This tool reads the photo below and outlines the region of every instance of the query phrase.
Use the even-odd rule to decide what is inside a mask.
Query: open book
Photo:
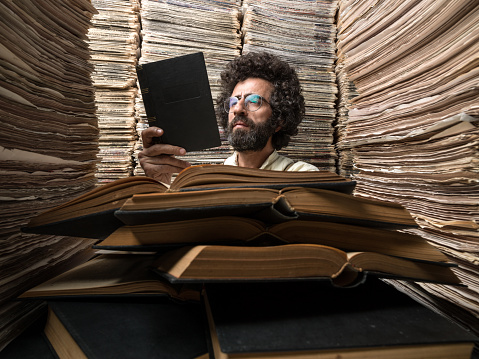
[[[205,244],[240,245],[254,246],[293,243],[302,243],[326,245],[350,251],[362,251],[375,252],[393,256],[425,261],[438,262],[448,262],[446,256],[420,236],[391,230],[319,221],[312,221],[294,220],[268,226],[256,219],[241,217],[222,216],[200,219],[169,222],[132,226],[122,226],[101,242],[94,246],[94,248],[135,251],[149,251],[162,250],[169,246],[175,246]]]
[[[281,188],[291,185],[312,186],[351,193],[354,187],[354,183],[336,174],[324,171],[316,172],[294,172],[272,171],[220,165],[203,165],[189,167],[181,172],[169,188],[163,184],[145,176],[132,177],[121,179],[97,188],[79,197],[39,214],[31,220],[27,226],[22,229],[24,232],[75,236],[80,237],[103,239],[117,228],[123,224],[114,214],[129,198],[136,194],[173,192],[174,193],[186,189],[192,190],[207,187],[264,186],[268,187]],[[176,207],[174,200],[169,206]]]
[[[147,296],[164,296],[172,299],[184,301],[200,301],[200,289],[190,285],[175,285],[152,273],[149,268],[156,259],[155,255],[144,254],[140,255],[130,254],[107,254],[98,256],[51,279],[28,290],[18,297],[22,299],[32,298],[63,298],[86,297],[90,298],[99,297],[113,297],[124,296],[128,297]]]
[[[175,191],[193,190],[214,188],[245,187],[254,187],[283,188],[287,186],[296,186],[322,188],[348,193],[352,193],[355,186],[355,182],[329,171],[304,171],[300,172],[278,171],[242,167],[226,165],[199,165],[184,169],[177,177],[171,185],[170,190]]]
[[[193,191],[144,194],[133,196],[114,214],[126,224],[133,225],[188,219],[227,215],[240,216],[253,216],[267,222],[280,222],[296,218],[356,224],[381,227],[417,227],[416,223],[408,211],[401,205],[394,203],[357,197],[347,194],[323,189],[303,187],[287,187],[279,190],[270,188],[225,188]]]
[[[339,286],[350,286],[362,280],[362,274],[370,273],[382,277],[452,284],[460,284],[459,280],[449,267],[442,264],[427,263],[409,260],[372,252],[345,252],[334,247],[312,244],[286,244],[277,246],[261,247],[245,247],[213,245],[201,245],[190,247],[183,247],[163,254],[153,265],[153,270],[174,283],[229,281],[260,281],[315,279],[325,278],[329,279]]]
[[[64,235],[97,239],[104,238],[117,228],[122,225],[122,222],[114,216],[114,212],[122,206],[126,200],[135,194],[158,192],[164,192],[168,189],[165,185],[145,176],[123,178],[101,186],[74,199],[39,214],[31,219],[27,226],[23,227],[22,231],[29,233]]]

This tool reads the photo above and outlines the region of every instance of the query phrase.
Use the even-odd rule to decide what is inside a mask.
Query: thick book
[[[136,194],[174,192],[215,187],[254,186],[281,188],[289,185],[302,186],[311,186],[339,191],[352,192],[355,183],[343,177],[327,171],[315,172],[286,172],[262,170],[220,165],[206,165],[202,166],[192,166],[182,171],[170,187],[144,176],[138,176],[121,179],[99,187],[79,197],[36,215],[21,231],[29,233],[34,233],[72,236],[99,239],[103,239],[124,223],[115,214],[127,200]]]
[[[48,340],[44,334],[44,328],[47,316],[47,309],[45,305],[39,310],[36,312],[41,316],[31,324],[19,335],[4,348],[0,352],[0,358],[3,359],[59,359],[58,358],[51,347]]]
[[[152,264],[152,270],[174,283],[217,282],[244,281],[290,281],[310,279],[328,280],[339,286],[352,286],[366,280],[366,276],[377,276],[381,277],[458,285],[460,281],[451,268],[443,263],[432,263],[405,259],[373,252],[346,252],[333,247],[314,244],[284,244],[286,245],[253,247],[237,246],[207,245],[187,246],[169,251],[159,256],[158,260]]]
[[[28,290],[20,295],[18,299],[53,299],[58,300],[64,298],[95,298],[142,297],[146,296],[163,297],[179,301],[200,301],[200,288],[194,285],[172,284],[164,279],[153,274],[149,268],[156,259],[156,255],[144,254],[140,255],[130,254],[104,254],[96,257],[49,280]]]
[[[470,359],[474,343],[478,338],[462,328],[377,279],[373,279],[353,288],[336,288],[325,282],[205,284],[204,299],[210,330],[211,358],[221,359],[234,358],[279,358],[283,359],[336,358],[361,359],[365,358],[438,359]]]
[[[170,187],[170,191],[181,191],[205,189],[218,188],[243,187],[263,187],[279,189],[283,188],[287,185],[328,189],[351,194],[355,188],[356,182],[335,173],[328,171],[278,171],[243,167],[227,165],[198,165],[184,169],[176,178]]]
[[[164,134],[157,138],[159,142],[182,147],[187,151],[195,151],[220,146],[221,142],[210,87],[206,66],[203,53],[199,52],[168,59],[137,65],[137,74],[149,126],[156,126],[164,129]]]
[[[193,191],[143,194],[135,195],[128,199],[115,214],[124,224],[135,225],[171,221],[181,219],[191,219],[225,215],[238,216],[252,216],[263,221],[275,223],[293,219],[303,219],[363,225],[371,227],[383,227],[394,228],[417,227],[416,222],[408,211],[401,205],[396,203],[359,197],[352,195],[318,188],[300,187],[286,187],[282,189],[262,188],[224,188]]]
[[[385,229],[320,221],[293,220],[267,226],[264,222],[252,218],[240,217],[223,216],[201,219],[187,220],[121,227],[114,232],[104,240],[93,246],[98,249],[129,251],[159,251],[174,247],[203,244],[242,245],[246,246],[275,245],[290,243],[302,243],[326,245],[349,251],[360,251],[375,252],[393,256],[423,261],[438,262],[448,262],[448,258],[434,246],[418,235]]]
[[[163,184],[145,176],[138,176],[121,179],[98,187],[80,196],[39,214],[32,218],[26,226],[22,228],[22,232],[31,233],[61,235],[89,238],[101,239],[106,237],[123,224],[113,213],[124,204],[126,200],[135,194],[164,192],[169,189]]]
[[[203,310],[200,303],[178,303],[145,298],[133,300],[75,301],[48,301],[49,313],[44,331],[51,345],[60,359],[73,359],[86,358],[90,359],[119,358],[151,358],[172,359],[195,358],[208,352],[205,335],[205,320]]]

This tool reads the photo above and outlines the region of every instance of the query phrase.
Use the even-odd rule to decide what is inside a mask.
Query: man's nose
[[[235,116],[238,114],[243,114],[247,111],[245,105],[244,98],[240,98],[238,102],[232,107],[233,112]]]

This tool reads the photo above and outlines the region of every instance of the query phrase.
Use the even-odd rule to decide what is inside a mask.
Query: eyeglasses
[[[264,102],[268,104],[270,103],[261,96],[257,94],[250,94],[245,97],[244,102],[244,107],[249,111],[253,112],[259,110]],[[234,106],[237,105],[241,97],[230,97],[225,100],[224,104],[224,108],[227,113],[229,113]]]

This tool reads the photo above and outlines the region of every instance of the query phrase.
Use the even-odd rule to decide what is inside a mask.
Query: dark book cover
[[[276,224],[297,219],[302,220],[354,225],[366,227],[392,229],[415,228],[418,226],[414,225],[377,220],[364,219],[338,215],[337,216],[314,213],[309,213],[296,211],[288,205],[285,205],[284,197],[279,197],[279,200],[275,202],[222,205],[210,205],[206,204],[205,206],[152,209],[144,210],[126,210],[120,209],[115,211],[115,215],[124,225],[140,225],[185,220],[189,220],[225,216],[239,216],[257,219],[269,225]]]
[[[189,151],[195,151],[220,146],[221,142],[203,52],[191,54],[139,65],[137,69],[137,73],[149,126],[156,126],[164,129],[164,134],[158,138],[159,142],[182,147]]]
[[[478,339],[469,332],[410,298],[405,294],[377,279],[371,279],[353,288],[337,288],[326,282],[207,284],[205,289],[215,328],[222,352],[230,354],[333,350],[395,346],[459,343],[472,343]]]
[[[96,239],[103,240],[121,226],[123,225],[123,222],[115,216],[115,209],[104,211],[90,214],[46,224],[34,226],[25,226],[21,228],[21,231],[25,233],[46,234],[52,235],[67,236]]]
[[[164,359],[195,358],[208,352],[205,336],[205,326],[203,310],[200,303],[178,303],[165,300],[149,299],[126,300],[122,298],[117,300],[93,301],[51,301],[47,303],[86,356],[91,359],[98,358],[160,358]]]
[[[47,317],[46,306],[41,312],[41,316],[31,325],[27,328],[17,337],[4,348],[0,352],[0,359],[58,359],[58,357],[49,343],[43,331]]]

